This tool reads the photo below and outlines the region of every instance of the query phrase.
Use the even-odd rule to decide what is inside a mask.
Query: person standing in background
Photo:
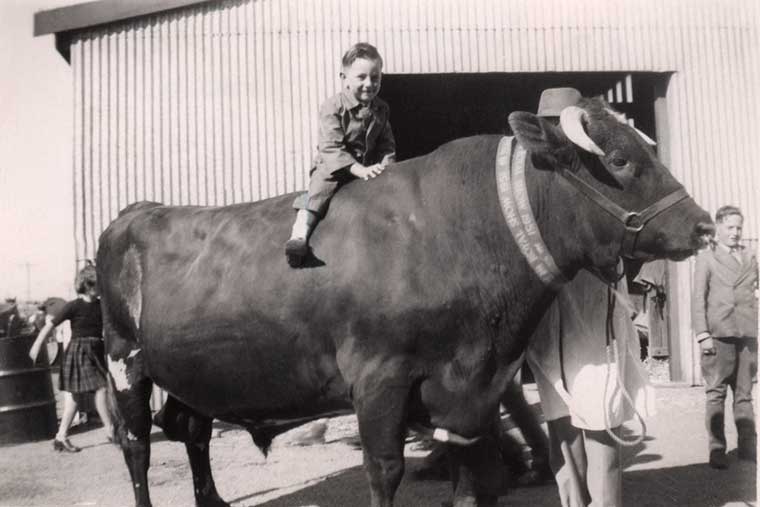
[[[68,302],[54,318],[50,319],[40,331],[29,352],[29,357],[35,362],[42,346],[55,327],[67,320],[71,323],[71,340],[64,351],[59,380],[59,389],[64,392],[64,408],[58,432],[53,442],[53,450],[61,452],[80,452],[80,448],[73,445],[67,436],[78,407],[77,397],[83,393],[94,392],[96,409],[104,426],[107,441],[112,441],[112,426],[106,403],[106,394],[107,380],[104,362],[103,322],[98,292],[96,271],[94,265],[87,265],[77,274],[75,286],[79,297]]]
[[[738,435],[738,458],[756,462],[756,434],[752,398],[752,384],[757,372],[758,284],[758,264],[755,254],[740,244],[744,219],[740,209],[734,206],[722,206],[716,213],[716,241],[696,258],[692,304],[692,319],[694,331],[701,350],[701,370],[705,382],[706,400],[705,420],[709,438],[709,466],[721,470],[728,467],[724,421],[725,400],[729,385],[733,393],[733,412]]]
[[[639,361],[640,345],[632,319],[632,305],[626,304],[628,289],[625,275],[621,278],[614,297],[608,286],[589,272],[582,270],[561,289],[534,332],[527,349],[526,360],[535,378],[550,441],[550,459],[562,507],[619,507],[623,505],[621,452],[619,443],[622,423],[638,415],[640,420],[655,413],[655,394]],[[576,104],[581,98],[580,92],[572,88],[552,88],[542,91],[537,114],[557,129],[562,109]]]

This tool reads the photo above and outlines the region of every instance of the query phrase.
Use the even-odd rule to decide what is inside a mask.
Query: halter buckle
[[[637,233],[641,231],[644,227],[645,223],[642,219],[641,215],[637,212],[629,212],[624,215],[623,220],[626,230]]]

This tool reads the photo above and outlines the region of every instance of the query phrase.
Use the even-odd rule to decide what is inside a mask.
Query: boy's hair
[[[78,294],[85,294],[97,286],[97,276],[95,266],[89,262],[87,265],[78,272],[75,281],[75,289]]]
[[[723,222],[728,216],[737,215],[743,219],[743,215],[739,207],[731,205],[726,205],[721,207],[716,211],[715,218],[715,222]]]
[[[366,59],[376,61],[382,66],[383,64],[383,60],[378,51],[373,45],[365,42],[359,42],[350,47],[345,53],[342,58],[342,68],[350,67],[356,59]]]

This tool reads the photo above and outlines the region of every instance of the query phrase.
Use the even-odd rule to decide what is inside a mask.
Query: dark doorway
[[[601,95],[617,110],[624,113],[635,126],[660,143],[657,148],[661,157],[667,158],[668,141],[666,95],[670,73],[583,72],[579,73],[511,73],[385,74],[381,94],[391,107],[391,121],[396,139],[398,160],[402,160],[428,153],[445,143],[458,138],[480,134],[510,134],[507,119],[512,110],[535,111],[542,91],[547,88],[565,86],[575,87],[586,97]],[[647,328],[649,351],[657,350],[660,355],[668,355],[670,339],[667,335],[668,315],[663,314],[659,325]],[[632,297],[647,297],[636,284],[631,283]]]
[[[652,137],[656,138],[654,114],[655,86],[668,78],[664,74],[646,73],[595,72],[591,73],[557,73],[409,74],[385,74],[381,95],[390,105],[392,125],[397,142],[397,155],[400,160],[428,153],[444,143],[457,138],[480,134],[508,133],[507,117],[510,112],[518,110],[535,111],[541,91],[549,87],[570,86],[577,88],[585,96],[603,95],[618,110],[633,118],[636,126]]]

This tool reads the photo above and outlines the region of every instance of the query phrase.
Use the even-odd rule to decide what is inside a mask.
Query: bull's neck
[[[538,169],[533,164],[532,158],[530,154],[526,157],[525,178],[530,208],[546,249],[564,280],[559,280],[559,285],[573,278],[585,263],[584,244],[591,240],[584,228],[576,197],[572,192],[568,192],[568,186],[563,180],[559,172],[553,169]]]
[[[523,310],[514,312],[510,319],[510,332],[523,347],[541,317],[563,283],[573,278],[584,263],[583,238],[586,234],[577,218],[576,211],[573,207],[572,196],[556,171],[549,169],[536,169],[529,153],[524,159],[524,182],[521,187],[517,179],[509,178],[510,189],[515,195],[515,202],[527,198],[526,207],[511,212],[528,212],[540,233],[528,239],[531,223],[523,223],[524,218],[516,219],[510,216],[510,209],[500,201],[501,212],[498,223],[506,233],[504,255],[499,261],[508,268],[502,273],[503,297],[508,308]],[[536,262],[535,252],[543,250],[549,253],[543,257],[553,267],[555,275],[547,277],[542,262]],[[537,240],[541,245],[528,244]],[[520,157],[512,157],[516,164]]]

